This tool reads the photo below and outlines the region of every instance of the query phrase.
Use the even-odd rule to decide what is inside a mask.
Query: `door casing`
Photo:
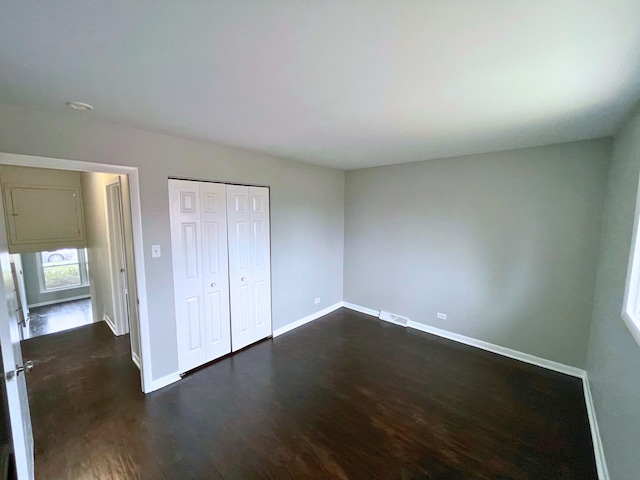
[[[129,316],[126,254],[125,245],[122,204],[122,189],[119,175],[105,181],[105,201],[110,274],[111,279],[113,323],[110,327],[114,330],[114,334],[118,336],[129,332]]]
[[[150,340],[150,330],[148,308],[142,228],[142,217],[139,180],[139,171],[137,167],[124,166],[72,160],[0,152],[0,164],[86,172],[109,173],[120,175],[128,175],[131,210],[132,228],[138,302],[138,312],[137,318],[140,346],[140,356],[141,388],[144,393],[149,393],[165,385],[153,381]],[[6,226],[4,215],[0,215],[0,229],[6,232]]]

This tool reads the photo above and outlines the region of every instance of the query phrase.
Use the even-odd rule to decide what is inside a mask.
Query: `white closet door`
[[[227,241],[227,222],[226,189],[224,184],[207,183],[203,182],[199,184],[201,205],[202,251],[205,326],[207,362],[231,352],[231,341],[229,299],[229,287]]]
[[[199,189],[198,182],[169,180],[171,233],[172,239],[172,253],[179,367],[180,372],[184,372],[207,362],[205,335],[202,260]]]
[[[229,232],[229,266],[231,313],[232,351],[236,351],[272,334],[271,321],[270,254],[269,221],[269,193],[267,188],[227,185],[227,204]]]
[[[179,363],[180,372],[187,371],[231,352],[227,242],[226,185],[202,182],[169,180],[174,285]]]

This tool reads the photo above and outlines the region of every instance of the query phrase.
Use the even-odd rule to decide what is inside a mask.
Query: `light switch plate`
[[[152,244],[151,249],[152,258],[156,258],[161,257],[161,250],[160,245],[153,245]]]

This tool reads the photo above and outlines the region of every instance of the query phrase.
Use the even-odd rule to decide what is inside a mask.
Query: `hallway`
[[[38,307],[31,308],[29,315],[28,328],[23,329],[25,340],[48,334],[60,332],[93,323],[91,301],[88,297],[84,299],[71,301]]]

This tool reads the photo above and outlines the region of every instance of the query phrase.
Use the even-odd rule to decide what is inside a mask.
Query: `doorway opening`
[[[136,283],[133,247],[133,234],[128,176],[99,172],[86,172],[3,165],[0,168],[0,180],[4,202],[4,215],[8,228],[13,277],[18,307],[17,315],[21,339],[27,341],[32,338],[66,331],[104,322],[115,336],[129,335],[132,362],[140,369],[140,344],[138,330]]]
[[[133,167],[17,154],[0,153],[0,166],[33,167],[39,169],[48,169],[60,172],[76,171],[83,177],[83,184],[100,191],[104,201],[100,206],[90,204],[84,206],[97,214],[85,217],[84,221],[101,231],[102,237],[107,239],[101,248],[87,244],[86,255],[91,303],[92,322],[104,321],[116,335],[130,334],[137,337],[138,349],[132,348],[132,360],[140,369],[141,390],[146,394],[164,386],[152,380],[152,367],[150,359],[149,328],[142,234],[142,221],[139,174],[137,167]],[[119,302],[110,287],[122,267],[115,266],[116,259],[125,256],[125,273],[119,281],[124,289]],[[121,204],[119,210],[120,222],[106,223],[109,216],[107,198],[108,190],[113,205],[119,195]],[[113,225],[121,225],[120,236],[125,239],[119,242],[110,239],[119,235]],[[3,215],[0,215],[0,228],[8,232],[9,228]],[[28,301],[23,297],[23,303],[29,315]],[[102,269],[93,276],[92,266]],[[109,294],[95,295],[106,290]],[[120,255],[112,252],[120,248]],[[99,300],[106,297],[109,302]],[[106,258],[109,266],[104,267]],[[98,280],[108,278],[108,282]],[[99,257],[100,261],[96,262],[95,257]],[[113,188],[117,183],[117,191]]]
[[[32,478],[34,463],[34,446],[29,406],[25,373],[41,368],[40,380],[49,379],[53,383],[39,386],[34,398],[46,400],[34,404],[35,411],[51,413],[51,395],[63,401],[59,407],[76,417],[78,407],[72,399],[77,382],[85,382],[87,378],[74,375],[80,361],[89,362],[92,381],[104,382],[104,375],[115,375],[122,380],[118,395],[122,394],[122,385],[130,395],[139,395],[139,386],[146,393],[163,386],[153,384],[150,360],[149,331],[142,239],[142,219],[137,168],[49,158],[0,153],[0,178],[3,192],[0,203],[0,291],[7,304],[0,311],[0,346],[4,379],[4,394],[15,466],[19,477]],[[29,316],[42,306],[62,310],[82,298],[72,298],[60,304],[29,305],[25,288],[18,287],[24,273],[23,254],[33,254],[40,294],[58,294],[67,289],[88,287],[92,323],[65,331],[21,340],[19,333],[28,323]],[[5,184],[7,168],[29,169],[34,173]],[[59,353],[59,347],[77,356],[57,366],[53,360]],[[79,185],[55,182],[68,174],[81,176],[84,190]],[[38,362],[29,362],[29,355],[38,356],[36,346],[47,352]],[[114,354],[119,359],[115,363],[107,359]],[[21,342],[27,354],[23,361]],[[12,263],[10,254],[19,254]],[[49,330],[65,330],[60,325]],[[84,216],[83,207],[90,213]]]
[[[10,258],[13,278],[17,290],[18,312],[18,321],[21,327],[20,332],[22,340],[59,332],[93,323],[91,307],[90,284],[88,270],[88,253],[86,248],[62,248],[54,250],[17,254],[12,254]]]

